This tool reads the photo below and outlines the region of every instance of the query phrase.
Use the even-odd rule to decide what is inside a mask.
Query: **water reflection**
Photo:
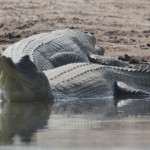
[[[89,100],[81,100],[67,101],[56,103],[54,105],[52,110],[53,110],[52,112],[59,114],[59,113],[71,114],[98,114],[103,117],[105,118],[111,117],[109,118],[115,117],[124,116],[131,116],[146,115],[150,115],[150,99],[127,99],[119,100],[117,104],[116,103],[117,100],[112,98],[110,98],[108,99]]]
[[[90,137],[86,137],[88,132],[90,133],[94,142],[99,146],[107,146],[108,141],[113,145],[116,141],[119,144],[126,143],[121,140],[126,140],[132,137],[131,133],[134,133],[135,137],[135,143],[137,137],[136,134],[140,134],[143,139],[145,135],[142,134],[144,130],[146,134],[150,126],[150,121],[143,122],[138,120],[138,122],[134,122],[134,118],[141,116],[149,116],[150,112],[150,99],[128,99],[120,101],[117,105],[114,104],[115,100],[113,99],[101,99],[99,100],[81,100],[65,101],[54,103],[54,104],[42,102],[34,103],[1,103],[0,118],[0,144],[15,145],[19,139],[20,143],[32,143],[33,146],[36,142],[41,145],[46,142],[47,145],[53,145],[57,146],[57,142],[61,143],[66,137],[78,137],[83,136],[90,141]],[[82,138],[82,140],[72,139],[68,138],[69,142],[76,144],[75,142],[86,142],[86,140]],[[134,123],[125,122],[121,119],[127,120],[125,119],[131,116],[136,117],[131,119]],[[119,140],[112,139],[114,135]],[[146,139],[150,136],[148,132]],[[126,139],[124,135],[126,130]],[[73,131],[71,132],[63,132],[65,131]],[[90,145],[90,142],[85,143]],[[115,121],[119,119],[122,121]],[[127,143],[130,141],[126,141]]]
[[[59,114],[65,113],[66,114],[98,114],[103,116],[107,116],[111,115],[112,117],[112,112],[115,112],[116,108],[114,104],[114,99],[110,98],[106,99],[88,99],[72,100],[59,102],[54,104],[53,108],[53,112]]]
[[[118,116],[125,116],[123,117],[128,116],[149,116],[150,114],[150,99],[126,99],[128,100],[123,100],[118,102],[117,107],[117,112]]]
[[[129,99],[123,100],[118,102],[118,105],[114,104],[115,100],[113,99],[102,99],[98,100],[80,100],[64,102],[54,104],[51,114],[51,118],[49,121],[49,127],[53,129],[102,129],[102,123],[105,127],[108,126],[111,128],[112,124],[108,124],[108,120],[124,119],[128,117],[130,117],[149,116],[150,112],[150,100],[148,99]],[[107,120],[106,124],[103,122],[101,121],[105,121]],[[120,126],[120,121],[119,124]]]
[[[23,142],[30,142],[34,134],[35,133],[39,130],[37,129],[42,129],[47,125],[47,121],[48,121],[51,109],[50,104],[44,102],[38,103],[21,103],[7,102],[5,103],[1,103],[0,122],[0,143],[3,144],[13,144],[13,139],[16,137],[20,137],[20,140]]]

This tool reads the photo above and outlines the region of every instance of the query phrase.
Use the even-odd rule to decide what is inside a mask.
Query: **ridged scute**
[[[93,98],[106,97],[113,96],[114,92],[114,84],[116,81],[120,81],[125,83],[129,86],[133,87],[135,90],[136,88],[135,92],[140,93],[141,90],[146,91],[149,93],[150,91],[149,73],[142,72],[137,69],[129,68],[124,68],[112,66],[108,66],[90,63],[76,63],[74,64],[70,64],[50,70],[44,72],[46,75],[52,88],[52,90],[55,94],[54,97],[60,97],[64,98],[65,96],[63,95],[67,95],[67,97],[89,98]]]
[[[89,61],[87,56],[88,56],[90,52],[97,54],[95,47],[95,45],[96,41],[94,36],[89,34],[83,33],[73,29],[65,29],[63,30],[58,30],[50,32],[38,34],[22,40],[18,42],[7,48],[3,54],[4,55],[8,57],[11,57],[14,62],[18,62],[23,56],[28,55],[29,55],[30,59],[34,62],[38,69],[42,70],[46,70],[52,68],[50,60],[50,56],[51,57],[57,53],[66,52],[74,52],[82,57],[87,62]]]

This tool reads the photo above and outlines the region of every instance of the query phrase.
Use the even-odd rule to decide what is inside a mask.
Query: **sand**
[[[82,31],[86,31],[93,32],[95,35],[98,43],[104,47],[106,51],[105,55],[117,57],[121,55],[127,54],[131,56],[136,56],[143,57],[150,60],[150,0],[85,0],[22,0],[0,0],[0,50],[1,52],[7,48],[11,44],[24,38],[34,34],[70,27],[73,27]]]

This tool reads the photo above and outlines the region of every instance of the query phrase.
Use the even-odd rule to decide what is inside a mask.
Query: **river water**
[[[71,100],[66,102],[64,101],[57,103],[51,104],[46,102],[28,103],[1,103],[0,116],[0,150],[6,149],[11,150],[27,150],[25,149],[32,150],[46,150],[50,149],[55,150],[119,150],[146,150],[150,149],[150,99],[127,99],[119,102],[117,106],[112,99],[101,99],[99,100]]]

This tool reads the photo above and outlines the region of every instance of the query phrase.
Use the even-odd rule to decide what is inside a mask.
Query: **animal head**
[[[52,99],[53,96],[52,96],[50,88],[49,83],[44,73],[38,70],[34,64],[30,61],[29,56],[24,56],[18,63],[14,63],[11,58],[5,57],[6,56],[1,56],[0,59],[0,65],[1,71],[0,80],[1,98],[2,100],[11,101],[32,101]]]
[[[90,41],[93,46],[95,46],[96,42],[96,39],[93,33],[89,32],[85,32],[85,34],[88,36],[86,36]]]

